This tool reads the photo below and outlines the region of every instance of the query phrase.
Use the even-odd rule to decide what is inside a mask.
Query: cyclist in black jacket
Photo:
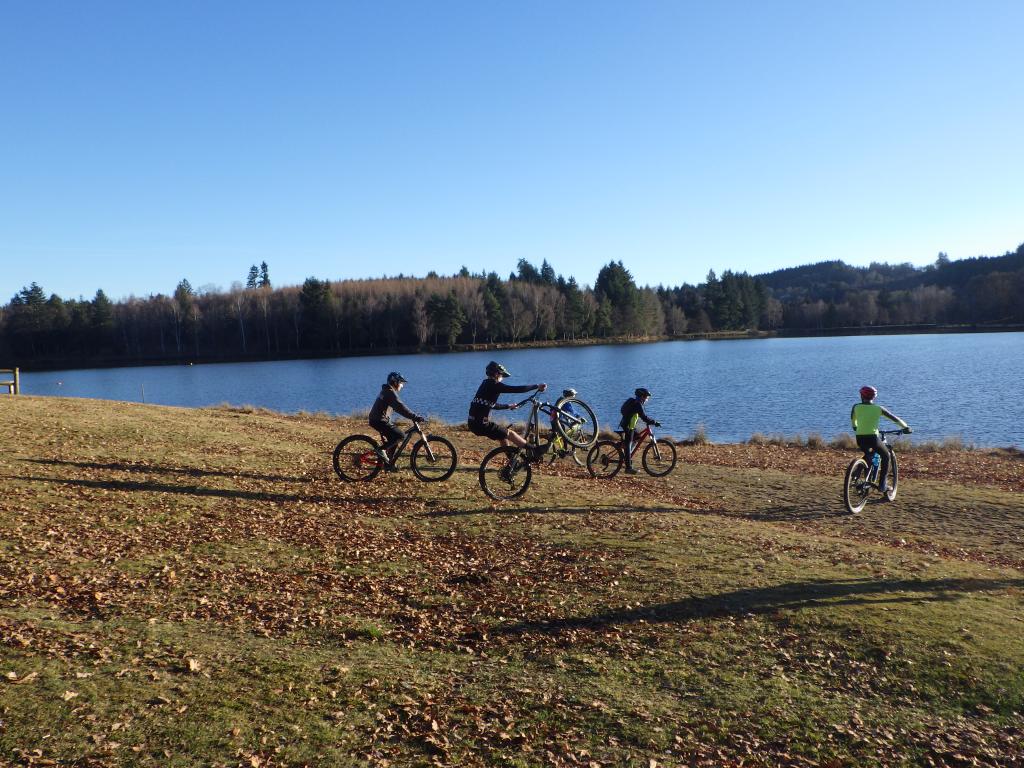
[[[486,367],[485,372],[487,376],[480,385],[470,405],[468,419],[468,428],[473,434],[498,441],[505,445],[511,444],[521,448],[527,447],[527,441],[514,431],[490,421],[490,411],[495,410],[515,410],[516,405],[499,404],[497,400],[501,393],[525,393],[535,389],[542,392],[547,388],[545,383],[526,385],[510,385],[502,383],[502,379],[510,375],[507,369],[499,363],[491,360]]]
[[[371,408],[368,419],[369,425],[380,433],[383,444],[381,450],[386,461],[385,468],[393,471],[393,465],[389,456],[389,451],[397,446],[405,436],[405,432],[393,424],[390,419],[392,410],[415,422],[425,421],[423,417],[410,410],[401,400],[398,394],[407,381],[399,372],[388,373],[387,384],[382,385],[381,391]]]
[[[623,431],[623,442],[625,449],[625,457],[626,467],[624,471],[628,474],[636,474],[637,470],[632,467],[632,446],[636,431],[637,424],[641,420],[650,425],[660,426],[660,422],[648,417],[643,406],[651,396],[651,391],[642,387],[635,390],[635,396],[626,400],[620,410],[622,417],[620,421],[620,427]]]

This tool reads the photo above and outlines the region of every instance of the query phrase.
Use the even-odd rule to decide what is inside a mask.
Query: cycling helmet
[[[577,391],[571,388],[567,388],[562,391],[562,396],[565,398],[573,398],[577,396]]]
[[[487,376],[491,376],[497,374],[507,377],[511,375],[505,367],[496,361],[490,361],[487,365],[485,371]]]
[[[408,381],[399,373],[393,371],[388,374],[387,379],[387,384],[391,386],[395,386],[399,383],[404,383]]]
[[[635,396],[638,398],[647,397],[651,397],[651,392],[646,388],[641,387],[635,390]]]
[[[877,395],[877,389],[872,386],[864,386],[860,388],[860,395],[863,400],[874,400]]]

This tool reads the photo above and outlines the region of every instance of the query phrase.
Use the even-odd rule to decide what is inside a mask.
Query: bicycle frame
[[[630,453],[630,459],[636,454],[643,441],[649,437],[653,440],[656,447],[658,445],[650,425],[645,424],[645,427],[642,431],[635,434]],[[624,436],[618,441],[624,452],[625,444]],[[657,451],[657,447],[654,449]]]
[[[406,432],[405,436],[394,451],[393,454],[389,460],[391,464],[395,464],[415,435],[423,438],[424,434],[418,423],[414,421],[411,428]],[[424,442],[428,457],[433,461],[435,457],[428,441],[424,439]],[[383,444],[380,448],[382,450]]]
[[[560,418],[563,422],[575,422],[574,427],[584,423],[584,419],[576,415],[562,410],[547,402],[540,401],[537,396],[539,392],[534,392],[527,398],[518,403],[513,407],[518,408],[528,403],[531,405],[531,411],[527,418],[527,426],[525,432],[526,439],[534,445],[540,445],[540,412],[550,417]],[[552,428],[552,436],[547,442],[552,442],[556,433]]]

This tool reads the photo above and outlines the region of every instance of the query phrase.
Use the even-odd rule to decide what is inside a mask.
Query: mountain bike
[[[576,397],[564,398],[556,401],[557,416],[552,412],[550,433],[546,436],[547,446],[544,452],[547,464],[551,465],[561,458],[571,458],[579,467],[585,467],[585,447],[578,444],[596,442],[597,430],[596,418],[589,406],[585,406],[590,414],[589,418],[584,414],[584,422],[576,421],[576,404],[581,402]],[[536,446],[540,445],[543,438],[540,434],[540,416],[529,419],[524,437],[529,444]],[[556,422],[560,423],[565,431],[576,440],[568,440],[560,434],[556,426]]]
[[[861,511],[866,504],[873,490],[879,490],[878,476],[880,469],[880,455],[872,449],[867,460],[862,456],[852,461],[845,472],[843,492],[844,503],[849,513],[854,514]],[[880,430],[878,434],[889,449],[890,459],[885,497],[890,503],[897,497],[898,469],[895,451],[886,438],[891,435],[905,434],[906,430]]]
[[[538,393],[534,392],[527,398],[516,404],[515,409],[530,403],[531,409],[527,421],[526,435],[528,449],[500,445],[485,456],[479,469],[479,482],[486,495],[495,500],[508,500],[524,495],[532,480],[532,463],[539,463],[551,449],[556,437],[561,439],[565,445],[580,449],[588,448],[596,442],[599,431],[599,424],[592,408],[584,401],[576,397],[558,399],[554,405],[538,400]],[[542,440],[540,426],[540,414],[546,415],[553,425],[552,433]]]
[[[642,453],[642,466],[649,475],[659,477],[669,474],[677,463],[677,450],[673,442],[656,438],[650,425],[645,425],[644,429],[635,435],[630,455],[634,456],[644,441],[650,438]],[[614,477],[625,463],[626,456],[623,438],[623,432],[619,431],[620,436],[618,440],[607,439],[598,441],[589,452],[587,456],[587,468],[592,477],[607,479]],[[661,425],[656,422],[655,426]]]
[[[340,480],[356,482],[372,480],[383,469],[396,470],[399,457],[410,442],[416,435],[420,438],[412,448],[410,464],[413,472],[421,481],[434,482],[447,480],[453,473],[457,465],[457,452],[452,443],[444,437],[423,432],[419,423],[414,421],[401,443],[394,449],[393,457],[388,461],[379,442],[369,436],[360,434],[349,436],[338,443],[333,453],[333,467]]]

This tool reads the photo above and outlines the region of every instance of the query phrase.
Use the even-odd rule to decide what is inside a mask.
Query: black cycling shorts
[[[493,422],[471,419],[469,419],[467,423],[469,431],[475,435],[498,441],[508,439],[509,429]]]
[[[405,437],[405,432],[389,422],[383,421],[371,421],[370,426],[377,430],[381,436],[384,445],[397,443]]]

